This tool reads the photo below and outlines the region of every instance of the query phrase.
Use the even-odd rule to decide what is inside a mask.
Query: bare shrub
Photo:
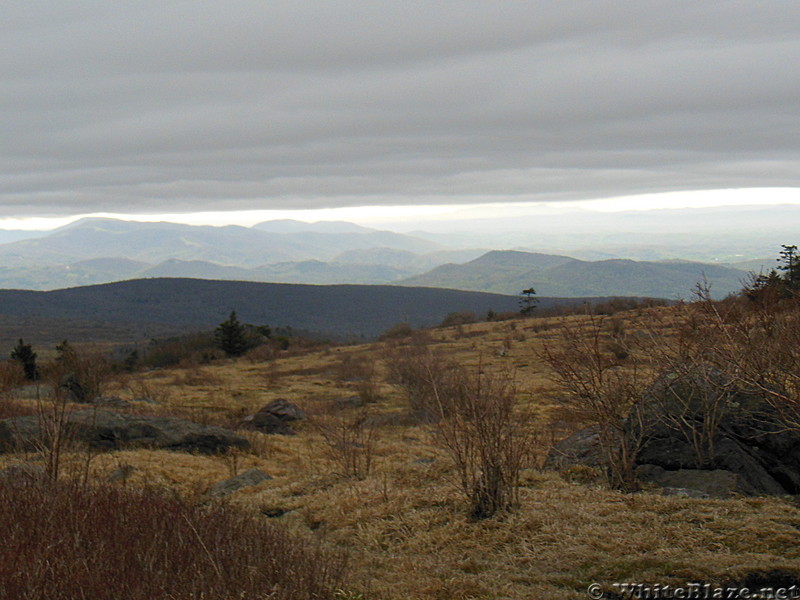
[[[385,331],[379,338],[381,341],[390,340],[395,340],[410,337],[414,332],[413,328],[410,324],[402,322],[404,323],[397,323]]]
[[[19,361],[13,360],[0,361],[0,418],[19,416],[30,414],[34,412],[31,408],[24,405],[12,397],[11,392],[23,385],[27,382],[23,367]]]
[[[24,369],[20,362],[15,360],[5,360],[0,362],[0,394],[4,395],[14,389],[24,385],[27,380],[25,376]]]
[[[55,360],[43,369],[43,380],[49,383],[53,393],[46,395],[41,395],[37,397],[36,405],[39,435],[35,441],[37,451],[44,459],[46,473],[50,480],[55,481],[59,478],[63,454],[75,443],[75,428],[70,424],[69,417],[74,409],[70,402],[70,391],[62,385],[68,372],[65,364]]]
[[[552,371],[555,380],[563,389],[562,406],[581,421],[597,427],[610,487],[628,491],[638,489],[634,472],[635,461],[645,434],[641,410],[639,403],[645,383],[640,373],[635,357],[626,354],[627,358],[620,359],[617,352],[610,351],[608,345],[609,334],[604,318],[590,315],[575,324],[563,324],[557,343],[545,345],[542,355]]]
[[[746,286],[740,297],[714,302],[707,296],[701,296],[697,304],[699,315],[691,322],[696,333],[694,342],[699,348],[703,358],[726,376],[731,386],[758,392],[766,403],[772,407],[785,428],[800,431],[800,300],[793,294],[783,294],[780,287],[775,290],[768,286],[761,293],[752,295]]]
[[[436,438],[455,463],[459,478],[459,485],[469,504],[469,516],[474,519],[484,519],[519,505],[519,485],[520,473],[531,452],[533,440],[531,436],[528,413],[516,409],[516,389],[511,377],[482,374],[480,370],[473,376],[463,369],[455,371],[458,384],[441,389],[433,383],[433,391],[439,407],[439,418],[436,424]]]
[[[377,402],[380,398],[380,387],[378,381],[378,367],[374,358],[367,356],[357,356],[349,353],[342,356],[340,361],[335,368],[335,374],[337,381],[341,384],[353,384],[361,400],[367,403]]]
[[[156,385],[144,379],[132,379],[127,383],[127,388],[133,399],[148,399],[159,405],[163,405],[168,404],[172,396],[170,388],[162,385]]]
[[[67,483],[48,485],[1,480],[0,485],[0,528],[3,532],[3,543],[0,547],[0,600],[65,600],[84,597],[96,600],[156,600],[200,598],[235,598],[283,600],[331,599],[342,585],[343,560],[262,520],[256,520],[225,505],[193,506],[150,490],[137,491],[115,487],[82,487]]]
[[[320,433],[326,444],[329,457],[337,464],[341,471],[342,476],[355,479],[362,479],[368,476],[372,467],[375,437],[375,431],[369,421],[369,412],[365,407],[353,414],[348,416],[340,415],[318,415],[313,418],[312,423],[316,430]]]
[[[728,320],[738,318],[710,299],[707,288],[698,283],[696,302],[679,306],[663,316],[651,315],[642,328],[650,334],[644,341],[654,363],[658,365],[659,373],[648,394],[648,420],[660,422],[679,433],[693,449],[698,467],[711,467],[715,462],[717,436],[723,422],[733,409],[742,414],[747,408],[732,401],[743,385],[734,371],[733,346],[729,344]]]
[[[418,343],[405,348],[390,352],[387,358],[390,380],[401,387],[412,415],[421,421],[432,422],[449,413],[451,403],[456,402],[458,397],[464,394],[465,381],[460,366],[440,353],[432,351],[427,344]]]
[[[65,342],[57,346],[58,354],[54,363],[48,367],[49,371],[49,379],[54,386],[67,391],[76,402],[87,403],[102,395],[112,373],[112,363],[108,356],[95,348],[77,348]],[[56,376],[61,378],[56,382]]]

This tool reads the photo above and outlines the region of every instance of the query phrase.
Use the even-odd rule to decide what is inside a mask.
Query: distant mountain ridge
[[[0,288],[48,290],[151,277],[185,277],[220,280],[318,284],[394,284],[517,294],[522,288],[533,287],[542,295],[565,297],[606,296],[649,296],[669,298],[687,297],[698,280],[706,277],[717,297],[738,289],[748,273],[733,266],[682,261],[636,261],[609,257],[603,251],[583,251],[583,256],[598,260],[582,260],[569,256],[513,250],[446,249],[429,240],[338,221],[308,223],[292,220],[265,221],[250,228],[237,226],[217,227],[86,218],[41,236],[0,245]]]
[[[652,262],[620,259],[585,261],[568,257],[515,251],[492,251],[472,261],[459,265],[442,265],[426,273],[403,280],[401,284],[406,285],[493,292],[509,294],[518,293],[524,288],[533,287],[539,294],[547,296],[606,296],[613,295],[663,298],[667,299],[688,298],[699,280],[707,280],[714,296],[723,296],[740,289],[747,272],[723,266],[683,261]]]
[[[243,267],[256,267],[265,264],[303,260],[329,260],[347,250],[387,247],[419,253],[430,252],[440,248],[435,243],[392,232],[367,229],[337,233],[308,230],[279,233],[231,225],[221,227],[184,225],[172,223],[135,222],[91,218],[58,229],[43,237],[0,245],[0,260],[4,266],[28,266],[68,264],[96,258],[122,258],[156,264],[170,259],[207,261],[223,265]]]

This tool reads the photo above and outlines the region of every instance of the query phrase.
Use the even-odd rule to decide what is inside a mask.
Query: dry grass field
[[[302,538],[320,540],[325,547],[348,554],[348,588],[353,596],[373,600],[566,600],[587,598],[587,586],[595,581],[608,588],[615,582],[678,584],[693,580],[720,584],[739,580],[753,571],[779,569],[800,574],[800,509],[793,498],[746,498],[718,500],[663,496],[653,489],[629,495],[610,490],[599,474],[588,470],[559,474],[539,469],[550,445],[582,424],[567,419],[557,408],[559,392],[540,353],[546,344],[558,344],[563,318],[554,317],[472,324],[417,333],[431,347],[473,370],[514,378],[518,400],[534,417],[534,453],[523,472],[519,507],[508,514],[477,521],[469,520],[452,461],[434,440],[433,426],[410,419],[401,388],[390,382],[388,361],[413,350],[414,340],[397,340],[289,354],[267,361],[247,358],[132,374],[117,379],[107,392],[125,398],[148,396],[159,402],[147,411],[188,417],[199,422],[232,427],[273,399],[283,398],[295,403],[311,416],[297,427],[296,437],[247,432],[252,450],[220,457],[150,450],[126,451],[92,455],[77,453],[66,455],[64,473],[76,476],[88,469],[94,479],[103,480],[122,465],[136,468],[117,486],[162,488],[191,503],[201,503],[210,485],[251,468],[260,468],[274,479],[239,491],[223,500],[254,516],[284,526]],[[348,423],[365,411],[372,442],[358,450],[370,454],[371,467],[364,477],[344,475],[317,423]],[[634,319],[649,319],[646,311],[608,318],[610,323],[635,335]],[[36,461],[36,455],[0,455],[0,467],[23,460]],[[353,406],[359,395],[370,400],[365,409]]]

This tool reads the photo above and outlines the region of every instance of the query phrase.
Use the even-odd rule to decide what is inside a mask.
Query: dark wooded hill
[[[25,331],[34,332],[39,341],[60,341],[79,324],[83,329],[95,323],[98,329],[92,332],[93,341],[103,340],[103,330],[113,332],[113,338],[104,341],[136,341],[119,339],[121,334],[144,339],[158,334],[214,328],[235,309],[241,321],[254,324],[296,328],[340,337],[355,336],[374,337],[398,322],[407,322],[414,326],[434,326],[452,312],[471,311],[481,318],[490,310],[498,312],[518,311],[520,299],[516,296],[444,289],[359,285],[306,285],[171,278],[154,278],[50,291],[0,290],[0,321],[5,332],[4,339],[15,339],[23,334],[15,332],[14,323],[25,325]],[[586,299],[540,298],[540,308],[545,309],[556,306],[582,304]]]

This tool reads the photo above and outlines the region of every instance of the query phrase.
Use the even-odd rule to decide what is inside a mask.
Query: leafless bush
[[[375,431],[369,422],[369,413],[367,409],[361,409],[353,415],[317,415],[311,422],[324,439],[329,457],[340,467],[342,476],[357,479],[362,479],[369,475],[372,466],[375,437]]]
[[[45,469],[50,480],[55,481],[59,478],[63,454],[74,444],[76,432],[74,426],[70,423],[69,416],[75,410],[70,402],[70,393],[62,384],[65,378],[66,366],[57,361],[46,366],[43,370],[44,374],[43,379],[53,391],[48,395],[39,395],[36,400],[38,427],[38,435],[34,442],[39,453],[44,459]]]
[[[335,368],[335,374],[337,381],[341,384],[353,384],[361,400],[367,403],[377,402],[380,398],[380,388],[378,380],[378,366],[374,358],[361,355],[354,355],[349,353],[342,356]]]
[[[417,343],[408,347],[390,352],[387,359],[390,381],[401,387],[412,415],[419,420],[425,422],[432,422],[450,413],[453,403],[457,402],[459,397],[464,395],[466,382],[460,366],[442,354],[434,351],[425,343]]]
[[[728,329],[729,319],[736,319],[730,311],[721,311],[722,305],[711,300],[706,287],[698,283],[696,302],[682,305],[663,315],[651,315],[642,329],[650,334],[644,339],[644,346],[658,368],[658,374],[648,393],[648,418],[652,423],[657,421],[678,432],[692,447],[698,467],[709,467],[714,464],[716,453],[716,440],[723,422],[732,409],[742,412],[747,409],[731,401],[743,386],[735,373],[734,362]]]
[[[23,385],[26,381],[24,370],[22,365],[19,361],[13,360],[5,360],[0,362],[0,395],[4,395],[14,389]]]
[[[637,487],[634,471],[635,461],[644,437],[644,425],[639,402],[644,386],[636,358],[626,354],[626,359],[620,359],[617,352],[609,351],[607,343],[609,336],[604,317],[590,316],[572,325],[564,324],[558,342],[545,347],[542,356],[551,368],[556,382],[560,384],[564,394],[562,401],[564,407],[580,420],[598,427],[601,446],[611,488],[634,491]]]
[[[244,598],[252,600],[318,600],[334,598],[336,588],[342,587],[343,560],[262,520],[255,520],[225,505],[193,506],[148,490],[137,491],[115,487],[82,487],[68,483],[44,485],[2,479],[0,483],[0,528],[3,532],[3,542],[0,546],[0,600],[66,600],[85,597],[95,600],[156,600],[200,598]]]
[[[771,294],[769,289],[753,297],[748,297],[746,288],[742,297],[722,302],[715,302],[704,296],[698,304],[703,310],[700,326],[696,324],[704,358],[713,361],[713,365],[738,387],[757,391],[775,411],[785,427],[796,431],[800,430],[800,299],[793,295]]]
[[[18,361],[12,360],[0,361],[0,418],[19,416],[32,412],[11,396],[11,392],[27,382],[22,364]]]
[[[436,438],[455,463],[459,477],[459,485],[470,505],[469,514],[472,519],[487,518],[518,505],[520,473],[531,452],[533,443],[527,412],[516,410],[516,391],[512,378],[482,374],[480,370],[473,376],[463,369],[455,371],[458,384],[439,389],[434,381],[433,389],[439,408],[439,418],[436,425]]]
[[[145,398],[151,400],[159,405],[164,405],[168,403],[172,396],[169,388],[165,386],[154,385],[153,383],[143,379],[129,379],[126,387],[132,398],[139,399]]]
[[[58,355],[50,368],[50,379],[54,386],[69,392],[76,402],[87,403],[102,395],[112,373],[112,363],[108,356],[94,348],[77,348],[64,342],[57,347]],[[55,375],[62,377],[58,382],[54,380]]]
[[[396,340],[410,337],[414,332],[413,328],[410,324],[402,322],[404,323],[398,323],[389,328],[378,338],[383,341],[390,340]]]

